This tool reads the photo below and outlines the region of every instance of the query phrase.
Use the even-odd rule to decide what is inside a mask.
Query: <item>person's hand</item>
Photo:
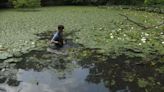
[[[60,44],[59,41],[53,41],[53,43],[58,44]]]
[[[49,41],[46,43],[51,44],[52,44],[52,41]]]
[[[66,44],[66,41],[64,39],[63,44]]]

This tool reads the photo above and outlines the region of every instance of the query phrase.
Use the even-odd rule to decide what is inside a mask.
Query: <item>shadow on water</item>
[[[164,81],[164,74],[155,71],[155,67],[147,64],[137,64],[133,62],[142,61],[142,58],[130,58],[125,55],[118,56],[112,59],[109,55],[100,52],[101,49],[97,48],[86,48],[80,44],[74,43],[70,38],[67,43],[68,48],[64,48],[68,53],[67,55],[59,54],[59,55],[47,52],[45,45],[41,50],[33,50],[28,53],[14,59],[14,61],[10,60],[6,60],[1,64],[0,79],[0,92],[58,92],[162,92],[164,88],[163,89]],[[39,40],[46,41],[50,39],[49,35],[53,33],[50,30],[49,32],[37,34],[40,38]],[[75,33],[69,33],[70,35]]]

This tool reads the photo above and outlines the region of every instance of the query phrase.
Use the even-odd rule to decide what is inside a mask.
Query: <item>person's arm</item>
[[[52,39],[51,38],[50,43],[59,43],[59,42],[54,40],[56,36],[55,34]]]
[[[65,37],[63,33],[61,34],[62,38],[62,43],[65,44],[66,44]]]
[[[66,40],[63,39],[63,44],[66,44]]]
[[[57,41],[51,40],[50,43],[59,43],[59,41]]]
[[[58,44],[62,44],[58,41],[53,40],[55,39],[55,35],[54,35],[50,42],[52,44],[53,43]]]

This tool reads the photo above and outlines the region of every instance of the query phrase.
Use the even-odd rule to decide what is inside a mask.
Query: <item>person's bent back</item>
[[[64,26],[62,25],[58,25],[58,31],[53,34],[53,37],[50,42],[52,45],[52,43],[55,44],[55,47],[59,48],[63,47],[63,40],[64,42],[63,38],[63,34]]]

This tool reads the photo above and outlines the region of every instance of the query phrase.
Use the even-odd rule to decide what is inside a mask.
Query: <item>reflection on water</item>
[[[71,56],[58,56],[54,54],[46,52],[47,51],[31,51],[31,52],[23,56],[21,57],[23,57],[22,61],[18,62],[15,63],[13,71],[10,72],[6,71],[8,70],[4,71],[4,75],[7,77],[6,82],[0,85],[1,91],[8,92],[93,92],[98,92],[102,91],[105,92],[109,92],[109,88],[105,88],[104,83],[102,82],[98,84],[90,83],[86,81],[85,80],[89,73],[89,69],[84,69],[80,66],[78,65],[76,61],[74,61],[69,57]],[[10,73],[12,72],[15,71],[12,75]],[[8,75],[11,75],[9,78]],[[7,69],[10,70],[10,68]]]
[[[104,92],[108,92],[108,89],[103,86],[103,83],[97,84],[89,83],[85,81],[85,79],[89,72],[88,69],[83,69],[79,67],[80,68],[73,68],[75,69],[70,72],[72,73],[68,72],[64,74],[65,78],[66,79],[62,79],[58,77],[60,76],[61,77],[60,73],[50,69],[42,69],[44,70],[37,72],[39,71],[32,70],[34,69],[28,70],[18,69],[17,76],[17,81],[21,81],[20,82],[19,86],[15,87],[9,86],[5,84],[1,85],[0,85],[2,89],[6,89],[8,90],[3,92],[7,92],[43,92],[99,92],[103,91]]]
[[[54,71],[49,70],[45,70],[41,72],[36,72],[32,70],[28,71],[19,70],[18,79],[21,81],[23,81],[20,85],[19,87],[20,89],[22,85],[22,88],[20,92],[90,92],[92,91],[97,92],[101,92],[97,90],[102,90],[104,92],[108,92],[108,91],[103,85],[99,84],[100,85],[90,84],[84,81],[85,77],[88,75],[88,71],[89,70],[85,69],[78,68],[73,71],[72,70],[72,74],[66,74],[67,78],[62,80],[59,79]]]

